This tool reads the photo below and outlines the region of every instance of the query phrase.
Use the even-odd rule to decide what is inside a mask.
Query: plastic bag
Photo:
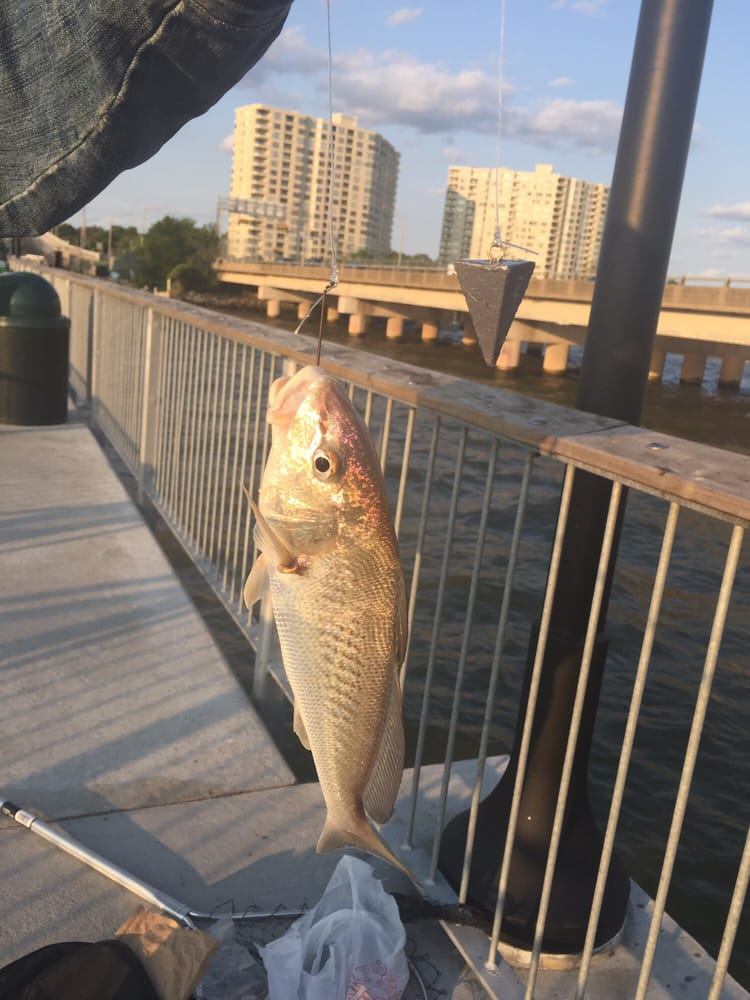
[[[409,980],[409,969],[404,949],[406,937],[395,900],[387,894],[367,863],[346,854],[337,866],[319,903],[292,925],[284,935],[264,948],[261,952],[268,976],[269,1000],[400,1000]]]
[[[209,933],[219,941],[219,946],[195,992],[197,1000],[263,1000],[267,995],[266,978],[262,968],[252,957],[247,949],[236,943],[233,918],[229,916],[219,920],[209,929]]]

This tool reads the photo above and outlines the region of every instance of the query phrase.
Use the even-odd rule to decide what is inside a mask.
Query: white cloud
[[[714,233],[714,237],[725,243],[750,243],[750,228],[740,225],[739,225],[718,230]]]
[[[515,133],[518,137],[548,145],[560,142],[568,143],[597,151],[613,150],[616,146],[623,110],[614,102],[602,100],[575,100],[555,99],[543,105],[535,114],[516,114]]]
[[[738,225],[720,228],[708,228],[693,230],[691,236],[711,242],[715,247],[722,248],[750,245],[750,227]]]
[[[326,51],[313,49],[308,43],[302,28],[298,26],[293,26],[283,30],[267,51],[263,58],[249,71],[245,78],[255,86],[277,73],[283,74],[296,73],[307,75],[327,72],[328,58]]]
[[[401,8],[388,16],[386,23],[390,26],[398,26],[415,20],[423,14],[423,7],[417,7],[415,8]]]
[[[574,86],[575,82],[572,78],[565,76],[560,76],[549,81],[548,86],[555,88]]]
[[[443,158],[447,160],[452,164],[460,164],[465,158],[465,152],[460,146],[453,142],[450,142],[442,149],[441,154]]]
[[[361,125],[372,128],[399,126],[411,128],[421,135],[449,135],[465,132],[493,135],[497,129],[497,109],[495,100],[487,97],[496,93],[497,80],[479,68],[454,70],[441,63],[422,62],[414,54],[396,49],[377,51],[364,48],[335,54],[333,68],[333,108],[357,116]],[[503,136],[546,146],[565,144],[598,151],[615,150],[622,109],[611,101],[583,101],[555,99],[530,108],[514,107],[512,88],[506,83],[504,90]],[[300,27],[285,30],[260,63],[246,78],[255,90],[255,100],[270,100],[278,84],[288,84],[290,74],[302,75],[299,90],[316,99],[319,110],[311,113],[327,114],[327,53],[310,47]]]
[[[704,213],[712,217],[731,220],[738,220],[743,221],[750,220],[750,201],[745,201],[728,205],[718,204],[711,207]]]
[[[229,133],[221,142],[218,147],[221,152],[226,152],[231,153],[234,148],[234,133]]]
[[[493,84],[489,77],[480,70],[451,71],[438,64],[422,63],[409,53],[393,50],[377,53],[365,49],[343,54],[335,64],[335,88],[346,96],[347,110],[371,125],[408,125],[425,134],[434,134],[461,128],[484,132],[494,129],[496,115],[492,102],[487,100]]]
[[[551,5],[552,9],[567,9],[579,13],[590,15],[596,15],[603,11],[607,0],[555,0]]]

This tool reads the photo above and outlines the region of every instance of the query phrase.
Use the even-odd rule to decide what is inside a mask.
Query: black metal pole
[[[578,408],[635,423],[639,422],[684,175],[712,8],[712,0],[643,0],[607,213],[577,399]],[[611,491],[608,481],[580,472],[574,482],[548,638],[510,872],[502,936],[518,946],[531,948],[568,732]],[[546,952],[578,952],[583,944],[603,841],[590,813],[587,788],[588,756],[606,655],[605,624],[610,585],[602,606],[543,946]],[[527,693],[536,645],[536,628],[531,642],[515,742],[508,771],[480,807],[469,885],[469,901],[494,910]],[[600,945],[613,937],[623,924],[629,891],[628,877],[621,863],[613,856],[596,941]],[[455,887],[459,885],[468,818],[466,813],[455,818],[444,830],[440,858],[440,869]],[[617,544],[608,570],[611,581]]]
[[[639,423],[643,399],[664,286],[691,136],[713,0],[643,0],[603,237],[577,400],[578,408]]]

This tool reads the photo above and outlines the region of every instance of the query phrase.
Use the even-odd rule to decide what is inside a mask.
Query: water
[[[334,324],[327,324],[324,336],[325,340],[358,348],[388,358],[486,384],[564,406],[574,406],[583,348],[573,346],[570,351],[568,369],[564,375],[552,376],[542,373],[542,355],[523,354],[518,372],[506,373],[485,366],[478,345],[463,345],[460,330],[443,329],[438,341],[422,343],[417,328],[408,322],[404,324],[404,338],[391,342],[384,336],[384,321],[371,320],[372,330],[363,336],[352,337],[347,333],[345,318]],[[681,359],[679,355],[667,354],[662,381],[649,383],[646,390],[641,422],[642,426],[690,440],[750,454],[750,362],[746,366],[739,389],[725,390],[718,388],[720,358],[708,358],[703,383],[697,387],[679,384]],[[298,321],[290,313],[269,321],[260,309],[225,308],[229,313],[289,330],[295,329]],[[309,320],[303,331],[309,336],[317,335],[317,312],[315,320]],[[222,308],[219,300],[210,308]]]
[[[618,832],[618,849],[630,873],[652,896],[655,892],[729,537],[729,528],[691,511],[682,512]],[[666,909],[715,955],[747,827],[750,796],[750,758],[747,734],[750,687],[746,648],[746,623],[750,618],[750,581],[746,556],[739,572]],[[590,772],[593,809],[601,821],[605,819],[666,515],[664,502],[633,493],[628,503],[608,620],[610,645],[593,746]],[[560,489],[560,465],[541,459],[533,480],[521,552],[522,573],[514,591],[490,751],[507,752],[511,745],[530,625],[537,618]],[[473,618],[456,755],[474,757],[484,709],[487,677],[503,583],[493,576],[493,567],[506,565],[508,531],[515,510],[523,451],[503,448],[493,489],[491,525]],[[474,538],[486,473],[486,444],[470,434],[446,597],[439,620],[434,685],[427,738],[427,759],[441,760],[451,708],[456,656],[467,619],[466,597],[471,577]],[[642,424],[657,430],[749,454],[750,372],[737,392],[717,392],[718,362],[709,365],[703,387],[679,387],[679,363],[668,357],[664,382],[648,386]],[[424,346],[414,334],[398,342],[386,341],[382,330],[354,340],[340,324],[327,329],[325,339],[350,344],[385,356],[569,406],[574,404],[580,352],[571,351],[571,370],[561,378],[542,375],[540,356],[525,356],[519,373],[505,374],[485,368],[476,346],[464,346],[455,336]],[[431,645],[436,593],[425,586],[417,604],[405,697],[409,752],[413,752],[428,650]],[[457,425],[443,427],[430,509],[425,569],[436,579],[459,438]],[[750,926],[741,924],[730,972],[750,986]],[[395,413],[393,445],[386,471],[391,491],[398,477],[403,426]],[[417,425],[413,455],[414,480],[422,478],[429,427]],[[413,549],[419,504],[405,510],[400,536],[404,552]],[[379,416],[375,412],[372,427],[377,435]]]
[[[679,385],[680,357],[667,354],[662,382],[649,383],[646,391],[641,422],[643,426],[687,439],[750,454],[750,364],[746,365],[745,373],[739,389],[731,391],[718,390],[720,359],[711,357],[707,362],[703,384],[699,386],[683,386]],[[523,355],[518,373],[505,373],[486,367],[477,345],[463,345],[459,335],[445,331],[440,341],[422,344],[416,331],[400,341],[388,341],[381,331],[358,338],[351,338],[340,324],[326,328],[326,340],[347,344],[388,357],[565,406],[574,406],[582,349],[576,346],[570,349],[568,372],[560,377],[543,374],[541,355]]]

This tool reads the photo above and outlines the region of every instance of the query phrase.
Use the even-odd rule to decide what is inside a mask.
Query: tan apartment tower
[[[502,239],[537,252],[536,256],[529,255],[536,263],[535,275],[539,277],[586,278],[595,275],[609,194],[608,186],[555,174],[552,165],[540,164],[531,172],[459,166],[450,166],[441,234],[440,259],[445,263],[464,258],[485,259],[495,236],[498,214]]]
[[[236,109],[227,244],[227,257],[236,260],[330,260],[329,213],[335,234],[337,257],[345,259],[360,251],[375,255],[386,254],[390,249],[400,153],[378,133],[357,127],[357,118],[333,114],[333,189],[329,194],[330,121],[256,103]]]

